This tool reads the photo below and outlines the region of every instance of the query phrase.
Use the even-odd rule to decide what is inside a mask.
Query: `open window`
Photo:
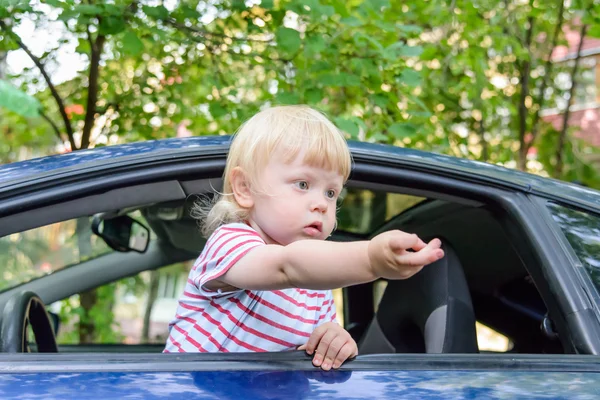
[[[477,345],[478,351],[508,351],[516,353],[564,353],[560,337],[549,335],[540,328],[553,310],[542,298],[536,281],[532,278],[532,271],[541,271],[543,267],[527,256],[522,233],[518,229],[510,230],[512,211],[499,205],[493,189],[482,185],[476,189],[460,186],[450,178],[445,180],[428,173],[411,171],[397,175],[398,169],[388,167],[372,171],[359,164],[354,177],[350,182],[340,207],[338,226],[331,239],[342,241],[367,239],[380,232],[391,229],[413,232],[425,239],[440,237],[452,247],[464,274],[476,321],[480,327],[476,340],[483,344],[483,336],[502,342],[502,346]],[[141,216],[151,231],[151,242],[146,253],[114,252],[100,243],[101,256],[78,260],[70,267],[32,281],[28,287],[39,293],[47,304],[112,283],[138,276],[145,276],[161,268],[191,261],[201,252],[205,242],[199,232],[197,222],[189,213],[197,194],[205,194],[219,188],[218,180],[197,179],[189,181],[171,181],[145,184],[143,191],[131,187],[111,191],[90,199],[81,198],[71,203],[35,210],[36,221],[54,221],[58,211],[74,220],[82,214],[73,204],[85,204],[87,215],[92,216],[100,209],[106,212],[126,209]],[[357,341],[361,341],[376,314],[382,311],[380,301],[388,286],[384,280],[346,288],[336,292],[340,320]],[[175,313],[176,299],[174,294],[187,275],[189,266],[160,276],[156,285],[157,299],[154,306],[160,303],[161,319],[159,323],[166,327],[170,306]],[[121,316],[132,303],[131,291],[123,290],[121,298],[127,305],[115,303],[110,311]],[[124,205],[114,201],[121,191],[129,194]],[[146,276],[148,284],[145,290],[152,290],[151,279]],[[2,239],[13,244],[11,235]],[[30,216],[23,216],[30,223],[34,223]],[[148,315],[157,317],[156,309]],[[108,203],[114,209],[106,210]],[[19,222],[18,215],[11,220]],[[124,338],[120,344],[127,344]]]

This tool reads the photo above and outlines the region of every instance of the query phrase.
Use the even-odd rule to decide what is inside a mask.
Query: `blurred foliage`
[[[527,168],[527,150],[542,137],[554,134],[538,115],[541,109],[553,107],[567,95],[568,87],[561,86],[555,77],[569,70],[567,64],[549,66],[547,61],[555,46],[566,44],[562,27],[589,24],[588,34],[598,33],[598,3],[593,1],[552,2],[480,0],[475,2],[430,0],[408,4],[395,0],[225,0],[173,2],[123,1],[89,4],[71,0],[34,3],[11,1],[0,13],[5,22],[0,52],[20,49],[16,28],[25,20],[35,22],[36,28],[57,33],[55,45],[39,56],[40,65],[50,71],[58,65],[59,50],[67,47],[87,61],[87,67],[71,79],[55,85],[65,111],[61,116],[55,99],[36,66],[9,78],[25,92],[34,94],[45,114],[58,126],[57,133],[44,120],[19,117],[2,118],[1,129],[12,133],[0,139],[5,161],[16,159],[18,146],[34,146],[47,153],[59,134],[65,143],[69,124],[76,144],[86,135],[92,145],[169,137],[174,136],[178,126],[197,135],[233,133],[242,121],[268,104],[307,103],[327,112],[350,137],[417,148],[509,165],[516,161],[522,169]],[[86,122],[88,91],[97,84],[97,97],[91,120]],[[97,81],[90,81],[93,63],[100,59]],[[536,142],[528,143],[533,130]],[[529,168],[539,173],[539,164]],[[568,164],[565,177],[573,172]],[[588,179],[575,172],[580,180]]]

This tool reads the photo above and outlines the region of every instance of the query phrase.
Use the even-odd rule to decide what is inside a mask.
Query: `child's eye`
[[[299,189],[303,190],[307,190],[309,186],[308,183],[309,182],[303,181],[297,181],[299,182],[295,182],[295,184]]]
[[[326,193],[325,192],[327,198],[331,199],[335,198],[336,192],[333,190],[327,190]]]

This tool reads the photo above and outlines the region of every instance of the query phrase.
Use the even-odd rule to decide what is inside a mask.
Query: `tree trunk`
[[[143,324],[143,328],[141,338],[141,343],[146,343],[150,342],[149,332],[150,330],[150,319],[153,306],[157,296],[160,273],[156,270],[152,270],[150,276],[149,291],[145,309]]]
[[[368,229],[370,232],[381,226],[385,222],[386,218],[387,208],[387,194],[383,192],[375,192],[373,199],[371,201],[370,219],[370,223]]]
[[[89,291],[80,293],[80,305],[83,310],[78,327],[79,339],[79,344],[89,343],[93,343],[95,338],[95,326],[90,315],[90,310],[93,308],[97,301],[97,293],[95,289]],[[79,255],[79,259],[82,261],[92,256],[91,237],[91,229],[89,217],[82,217],[77,219],[77,223],[76,234],[78,243]]]
[[[560,179],[563,173],[563,168],[564,164],[563,157],[563,152],[566,139],[570,114],[570,110],[576,90],[577,84],[577,77],[581,56],[581,52],[586,33],[587,33],[588,25],[584,24],[581,28],[580,32],[580,36],[577,53],[571,75],[571,86],[569,92],[569,97],[566,109],[563,118],[562,128],[560,133],[556,150],[556,162],[554,174],[554,177]]]
[[[519,72],[520,72],[520,78],[521,92],[518,107],[518,123],[519,139],[518,166],[519,170],[526,171],[527,155],[526,135],[527,131],[527,118],[529,111],[526,105],[526,101],[529,94],[529,81],[531,70],[531,48],[530,48],[533,35],[534,23],[533,15],[528,18],[528,23],[525,42],[526,49],[528,53],[527,59],[523,62]]]

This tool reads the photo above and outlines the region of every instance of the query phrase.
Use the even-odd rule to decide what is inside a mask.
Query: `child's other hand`
[[[427,244],[422,241],[417,235],[405,233],[399,230],[393,230],[378,235],[370,241],[368,249],[370,263],[374,273],[381,277],[389,279],[406,279],[417,273],[426,265],[441,259],[444,255],[440,239],[433,239]]]
[[[344,361],[350,358],[355,357],[358,353],[357,345],[348,332],[338,324],[334,322],[329,322],[321,325],[316,328],[311,335],[307,343],[299,347],[298,350],[305,350],[310,355],[314,355],[312,364],[325,370],[336,369],[340,367]]]

